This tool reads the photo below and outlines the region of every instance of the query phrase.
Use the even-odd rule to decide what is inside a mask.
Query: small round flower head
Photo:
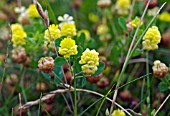
[[[170,13],[166,12],[162,12],[164,13],[160,14],[159,19],[162,21],[166,22],[170,22]]]
[[[65,57],[63,58],[68,58],[72,55],[76,55],[78,53],[77,48],[77,44],[76,46],[75,40],[74,40],[70,38],[65,38],[61,41],[59,49],[59,54],[63,55]]]
[[[61,32],[62,36],[71,37],[76,35],[77,33],[76,34],[76,29],[75,24],[68,23],[64,23],[61,28]]]
[[[88,18],[91,22],[96,23],[100,20],[99,19],[98,15],[97,15],[93,13],[89,13]]]
[[[125,116],[125,114],[122,110],[116,109],[118,110],[114,110],[112,114],[112,116]]]
[[[46,73],[51,73],[54,69],[54,59],[51,57],[43,57],[38,61],[38,65],[39,69]]]
[[[106,24],[102,24],[98,26],[97,31],[98,36],[99,35],[103,35],[108,33],[109,31],[109,29],[107,25]]]
[[[154,61],[154,66],[152,67],[153,71],[155,77],[159,78],[163,78],[166,77],[166,76],[168,72],[168,68],[163,62],[162,64],[159,60],[155,60],[157,61]]]
[[[98,68],[97,67],[99,64],[99,56],[98,58],[99,53],[94,50],[91,50],[87,49],[82,53],[81,60],[80,59],[79,64],[82,64],[81,69],[82,67],[82,71],[87,75],[91,75],[94,74],[97,70]]]
[[[148,51],[157,49],[158,47],[158,45],[156,44],[160,43],[161,39],[161,35],[157,27],[155,26],[151,26],[153,27],[149,28],[143,38],[144,42],[143,40],[142,44],[145,50],[149,50]]]
[[[26,61],[27,57],[27,56],[26,52],[24,48],[19,46],[19,47],[14,48],[12,51],[12,57],[13,61],[17,62],[18,63],[24,63]]]
[[[23,29],[22,25],[15,23],[17,24],[13,24],[11,25],[12,35],[12,42],[14,46],[17,46],[26,44],[26,40],[24,38],[27,36]]]
[[[29,17],[33,18],[37,18],[40,17],[40,16],[36,8],[35,4],[30,4],[28,10],[27,10]]]
[[[131,3],[130,4],[130,0],[117,0],[115,7],[115,9],[116,9],[118,14],[121,15],[127,15],[129,11]]]
[[[97,5],[101,8],[106,8],[110,6],[111,2],[111,0],[98,0]]]
[[[47,42],[54,41],[58,38],[61,37],[61,32],[58,27],[58,25],[53,24],[49,26],[48,29],[45,30],[45,38]]]
[[[134,17],[136,18],[130,22],[131,25],[136,28],[140,22],[140,19],[138,17]],[[142,21],[140,25],[143,25],[143,23]]]
[[[29,17],[28,18],[28,13],[27,12],[23,12],[19,15],[18,20],[19,22],[24,25],[25,24],[30,24]]]

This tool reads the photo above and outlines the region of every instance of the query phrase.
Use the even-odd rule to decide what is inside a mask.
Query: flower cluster
[[[162,21],[166,22],[170,22],[170,13],[166,12],[162,12],[164,13],[160,14],[159,19]]]
[[[117,0],[115,8],[116,11],[117,9],[117,13],[120,15],[127,15],[129,11],[131,3],[130,4],[130,0]]]
[[[12,40],[13,46],[18,46],[26,44],[26,40],[23,38],[27,37],[27,35],[24,31],[22,25],[18,24],[17,22],[16,24],[12,24],[11,26],[12,34]]]
[[[59,28],[58,29],[58,25],[53,24],[49,26],[48,29],[45,30],[45,38],[47,42],[54,41],[58,38],[61,37],[61,32]]]
[[[98,58],[99,53],[94,50],[91,50],[87,49],[82,53],[81,60],[80,59],[79,64],[82,64],[81,69],[82,67],[82,71],[87,75],[91,75],[94,74],[97,70],[98,68],[97,67],[99,64],[99,56]]]
[[[71,37],[76,35],[77,33],[76,34],[76,29],[75,24],[69,23],[64,23],[61,28],[61,32],[62,36]]]
[[[150,51],[150,50],[154,50],[158,48],[158,45],[156,44],[160,43],[161,37],[161,35],[158,29],[159,28],[155,26],[151,26],[153,27],[149,28],[143,38],[144,42],[143,40],[142,44],[144,47],[144,49]]]
[[[40,16],[36,8],[35,4],[30,4],[28,10],[27,10],[29,17],[33,18],[37,18],[40,17]]]
[[[64,58],[68,58],[72,55],[76,55],[78,53],[77,49],[77,45],[75,44],[75,40],[74,40],[70,38],[65,38],[61,41],[59,49],[59,54],[60,54],[64,56]]]
[[[135,19],[130,22],[131,25],[136,28],[138,25],[140,22],[140,26],[141,25],[143,25],[143,22],[141,22],[141,24],[140,21],[141,20],[137,17],[135,17]]]
[[[112,116],[125,116],[125,113],[121,110],[117,109],[119,110],[114,110],[112,114]]]
[[[109,29],[107,25],[106,24],[102,24],[100,25],[99,25],[97,29],[97,33],[100,37],[98,38],[102,41],[104,41],[104,42],[109,40],[110,38],[111,40],[111,34],[109,33]]]
[[[166,77],[166,76],[168,72],[168,68],[163,62],[162,64],[159,60],[155,60],[157,61],[154,61],[154,66],[152,67],[153,71],[155,77],[159,78],[163,78]]]

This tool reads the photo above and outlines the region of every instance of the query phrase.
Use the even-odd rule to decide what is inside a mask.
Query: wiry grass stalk
[[[130,54],[135,41],[137,35],[142,21],[145,15],[149,4],[151,0],[148,0],[148,2],[143,13],[137,28],[132,40],[131,44],[126,57],[125,61],[123,65],[123,67],[119,76],[118,79],[115,92],[113,96],[113,100],[110,110],[110,114],[111,114],[113,110],[114,104],[115,101],[117,96],[118,91],[117,87],[118,88],[121,82],[121,80],[127,66],[129,58],[130,58]]]

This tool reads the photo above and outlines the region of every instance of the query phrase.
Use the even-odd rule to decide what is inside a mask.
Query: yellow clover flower
[[[98,58],[99,53],[94,50],[91,50],[87,49],[82,53],[81,60],[80,59],[79,64],[82,64],[81,69],[82,67],[82,70],[85,74],[90,75],[94,74],[97,70],[98,68],[97,67],[99,64],[99,56]]]
[[[162,21],[166,22],[170,22],[170,13],[166,12],[162,12],[164,13],[160,14],[159,19]]]
[[[45,38],[46,38],[47,42],[50,42],[50,41],[55,41],[57,38],[61,37],[61,31],[59,30],[58,25],[53,24],[49,26],[48,29],[45,30]],[[48,29],[50,29],[48,30]]]
[[[129,11],[131,3],[130,4],[130,0],[117,0],[115,7],[115,9],[116,9],[118,14],[121,15],[127,15]]]
[[[131,25],[136,28],[140,22],[140,19],[138,17],[134,17],[136,18],[130,22],[130,26]],[[143,23],[142,21],[140,25],[143,25]]]
[[[27,37],[27,36],[23,29],[22,25],[21,25],[17,23],[16,24],[12,24],[11,26],[12,34],[12,40],[11,40],[14,46],[17,46],[26,44],[26,40],[23,38]]]
[[[30,4],[28,10],[27,10],[29,17],[33,18],[37,18],[40,17],[40,16],[36,8],[35,4]]]
[[[144,42],[143,40],[142,44],[144,47],[144,49],[149,51],[150,50],[154,50],[158,48],[158,45],[156,44],[160,43],[161,39],[161,35],[158,29],[159,28],[155,26],[151,26],[153,27],[149,28],[143,38]]]
[[[77,35],[76,34],[76,29],[75,24],[69,23],[64,23],[61,28],[61,32],[62,36],[66,36],[69,37]]]
[[[121,110],[117,109],[119,110],[114,110],[112,114],[112,116],[125,116],[125,113]]]
[[[68,58],[72,55],[76,55],[78,53],[77,48],[77,44],[76,46],[75,40],[74,40],[70,38],[65,38],[61,41],[59,49],[59,54],[63,55],[65,57],[63,58]]]
[[[109,29],[107,25],[106,24],[102,24],[98,26],[97,31],[98,36],[99,35],[103,35],[108,33],[109,31]]]

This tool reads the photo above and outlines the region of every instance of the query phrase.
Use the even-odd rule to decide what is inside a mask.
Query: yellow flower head
[[[130,4],[130,0],[117,0],[115,8],[116,8],[118,14],[121,15],[127,15],[130,8],[131,2]]]
[[[131,25],[136,28],[140,22],[140,19],[138,17],[134,17],[136,18],[130,22],[130,26]],[[140,25],[143,25],[143,23],[142,21]]]
[[[62,36],[66,36],[69,37],[77,35],[76,34],[76,29],[75,24],[68,23],[64,23],[61,28],[61,32]]]
[[[107,25],[103,24],[102,24],[98,26],[97,31],[98,36],[99,35],[103,35],[108,33],[109,29]]]
[[[85,74],[90,75],[94,74],[97,70],[98,68],[97,67],[99,64],[99,56],[98,58],[99,53],[94,50],[91,50],[87,49],[82,53],[81,60],[80,59],[79,64],[82,64],[81,69],[82,67],[82,70]]]
[[[72,55],[76,55],[78,53],[77,48],[77,44],[76,46],[75,40],[74,40],[70,38],[65,38],[61,41],[59,49],[59,54],[63,55],[65,57],[63,58],[68,58]]]
[[[37,18],[40,17],[40,16],[36,8],[35,4],[30,4],[28,10],[27,10],[29,17],[33,18]]]
[[[48,29],[45,30],[45,38],[46,38],[47,42],[50,42],[50,41],[55,41],[57,38],[61,37],[61,31],[59,30],[58,25],[53,24],[49,26]],[[50,29],[48,30],[48,29]]]
[[[150,50],[154,50],[158,48],[158,45],[156,44],[160,43],[161,39],[161,35],[158,29],[159,28],[155,26],[151,26],[153,27],[149,28],[143,38],[144,42],[143,40],[142,44],[144,47],[144,49],[149,51]]]
[[[82,32],[83,33],[84,33],[87,41],[88,40],[90,39],[90,32],[88,30],[84,29],[83,29],[78,32],[78,36],[80,36]]]
[[[159,17],[160,20],[166,22],[170,22],[170,13],[166,12],[163,12]]]
[[[24,38],[27,36],[23,29],[22,25],[21,25],[17,23],[16,24],[12,24],[11,26],[12,34],[12,42],[14,46],[17,46],[26,44],[26,40]]]
[[[112,116],[125,116],[125,113],[121,110],[117,109],[119,110],[114,110],[112,114]]]
[[[98,15],[97,15],[93,13],[89,13],[88,18],[91,22],[96,23],[100,20],[99,19]]]

